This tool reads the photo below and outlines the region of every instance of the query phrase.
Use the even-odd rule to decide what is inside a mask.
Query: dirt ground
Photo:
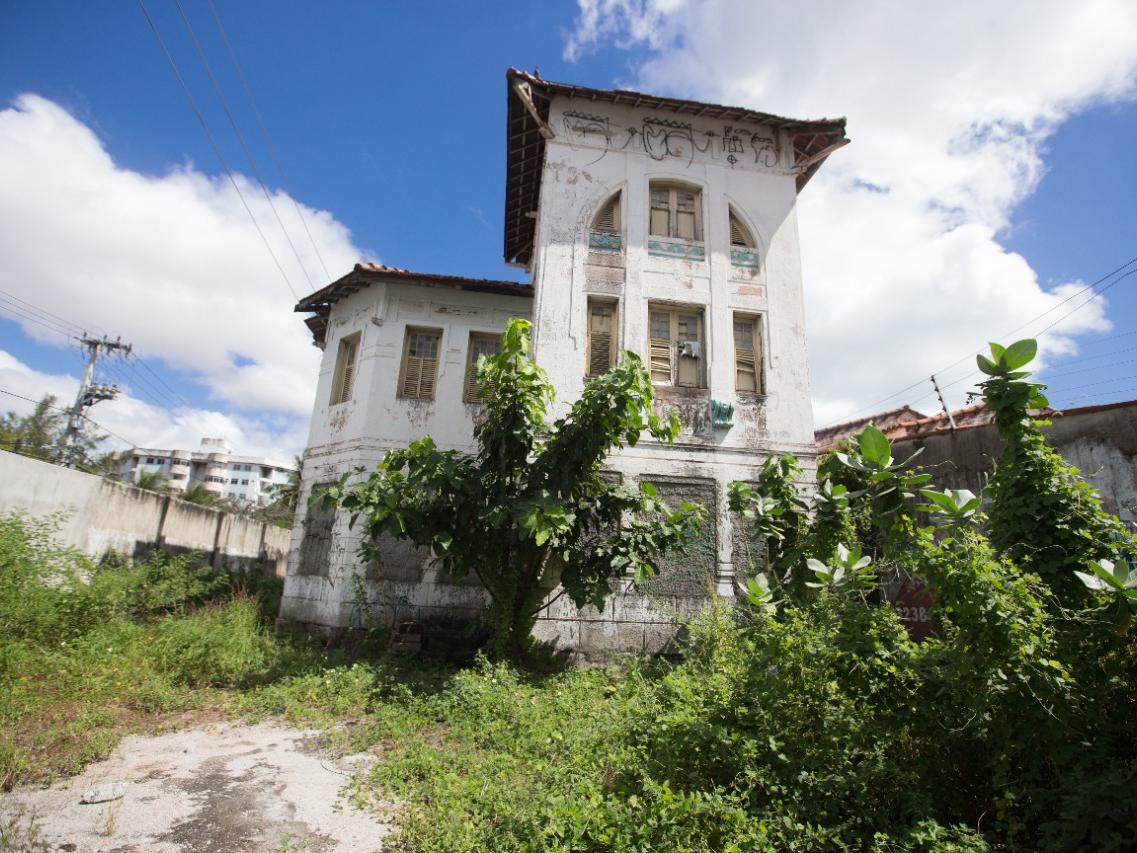
[[[366,755],[334,759],[320,754],[314,734],[269,721],[253,725],[221,723],[156,736],[126,738],[108,759],[88,767],[81,775],[46,787],[25,787],[0,796],[0,850],[69,851],[80,853],[294,853],[371,853],[382,849],[382,840],[391,828],[377,817],[356,809],[339,796],[352,771],[366,764]],[[115,801],[86,805],[79,800],[88,789],[119,782],[126,783],[125,795]]]

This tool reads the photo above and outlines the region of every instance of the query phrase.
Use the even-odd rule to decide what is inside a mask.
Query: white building
[[[286,483],[295,466],[285,462],[257,456],[234,455],[223,438],[203,438],[199,450],[135,448],[129,459],[125,461],[120,472],[121,479],[136,483],[142,472],[160,473],[166,480],[167,488],[178,494],[199,483],[218,496],[254,506],[266,506],[274,500],[277,487]]]
[[[302,481],[303,488],[281,617],[336,629],[360,618],[350,576],[360,571],[368,579],[368,599],[391,619],[445,620],[475,613],[481,592],[469,582],[440,578],[428,559],[400,543],[390,543],[382,567],[358,565],[358,538],[341,519],[305,506],[311,489],[361,465],[373,466],[387,450],[429,433],[442,447],[469,449],[479,405],[471,367],[514,315],[533,318],[535,356],[554,382],[561,414],[580,394],[588,377],[607,370],[624,348],[639,353],[652,373],[660,409],[677,411],[684,429],[673,446],[647,441],[614,455],[609,467],[626,481],[652,481],[669,500],[698,499],[711,513],[704,536],[649,583],[636,588],[629,580],[602,613],[558,600],[537,625],[540,637],[584,651],[657,650],[669,642],[674,617],[701,605],[711,582],[721,595],[731,596],[739,545],[725,499],[730,481],[752,479],[767,456],[791,450],[809,469],[815,460],[796,211],[797,194],[829,154],[846,143],[843,120],[798,121],[739,108],[557,84],[511,69],[508,73],[505,261],[529,270],[533,286],[433,275],[365,264],[298,304],[324,353]]]

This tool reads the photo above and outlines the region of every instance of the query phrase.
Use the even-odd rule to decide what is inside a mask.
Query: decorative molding
[[[589,249],[597,251],[619,252],[622,251],[622,235],[618,233],[594,230],[590,230],[589,235]]]
[[[758,251],[754,249],[742,247],[732,246],[730,251],[731,265],[738,267],[743,267],[756,269],[760,267],[760,259]]]
[[[731,428],[734,424],[734,405],[711,399],[709,404],[712,424],[713,428]]]
[[[668,257],[691,261],[701,262],[705,260],[705,247],[702,243],[668,242],[660,240],[648,240],[648,254],[653,256]]]

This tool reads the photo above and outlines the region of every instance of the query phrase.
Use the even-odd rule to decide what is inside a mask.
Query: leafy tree
[[[220,498],[215,492],[208,490],[203,483],[198,483],[188,487],[179,497],[183,500],[202,506],[212,506],[219,502]]]
[[[547,415],[554,393],[545,373],[530,356],[529,322],[515,319],[507,327],[499,354],[478,359],[478,378],[484,385],[485,418],[475,427],[476,454],[440,450],[428,435],[386,456],[367,479],[349,488],[347,478],[314,498],[350,510],[352,525],[362,517],[367,534],[362,550],[364,558],[379,558],[376,542],[383,533],[426,547],[446,572],[459,577],[473,571],[491,598],[488,615],[497,654],[520,659],[529,648],[531,629],[549,591],[559,583],[575,604],[604,606],[611,576],[630,573],[640,580],[654,573],[664,552],[682,545],[699,524],[703,509],[687,503],[674,510],[663,504],[650,484],[628,489],[603,476],[603,462],[621,444],[636,445],[645,429],[656,441],[671,442],[680,428],[674,415],[666,422],[653,412],[651,381],[639,358],[629,351],[609,373],[591,381],[566,415],[549,424]]]
[[[0,420],[0,447],[16,453],[44,460],[53,460],[60,436],[66,426],[66,413],[58,404],[58,399],[51,395],[45,395],[36,405],[31,413],[21,416],[11,411]]]
[[[284,510],[295,511],[299,496],[301,484],[301,472],[303,464],[303,456],[295,455],[293,469],[289,471],[287,479],[285,483],[275,485],[272,492],[274,504],[279,504]]]
[[[168,486],[166,478],[159,471],[140,471],[134,483],[137,486],[142,489],[161,493],[167,491]]]
[[[1037,344],[1028,338],[1006,347],[991,342],[991,356],[977,355],[978,366],[988,377],[981,385],[988,408],[992,411],[1004,448],[986,494],[990,499],[990,539],[996,548],[1025,570],[1038,573],[1062,601],[1076,605],[1087,600],[1087,587],[1078,580],[1074,570],[1084,570],[1101,560],[1121,559],[1119,553],[1137,553],[1137,544],[1118,519],[1103,510],[1099,496],[1059,454],[1046,443],[1040,428],[1049,422],[1034,419],[1029,412],[1049,405],[1042,392],[1046,386],[1028,381],[1030,373],[1022,369],[1035,357]]]

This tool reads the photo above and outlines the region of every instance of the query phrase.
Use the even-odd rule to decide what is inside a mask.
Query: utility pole
[[[931,377],[932,384],[939,399],[942,409],[947,417],[951,431],[954,432],[958,429],[951,412],[947,406],[934,374]]]
[[[118,385],[92,384],[94,372],[100,354],[118,351],[129,353],[133,345],[121,343],[121,338],[111,340],[104,335],[101,339],[92,338],[84,334],[79,344],[89,351],[88,363],[74,404],[68,412],[68,423],[60,444],[57,456],[58,462],[72,466],[73,445],[82,428],[86,410],[98,402],[115,398],[118,393]]]

